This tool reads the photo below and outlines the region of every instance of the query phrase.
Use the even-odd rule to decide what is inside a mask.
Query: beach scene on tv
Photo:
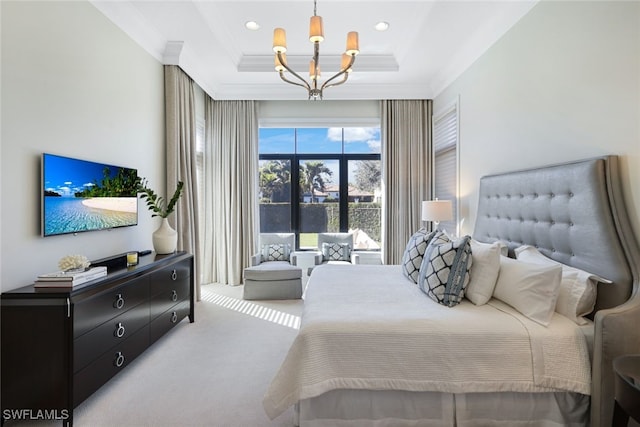
[[[137,225],[137,189],[138,179],[137,170],[75,159],[45,154],[43,158],[43,229],[43,235],[45,236],[119,227]]]

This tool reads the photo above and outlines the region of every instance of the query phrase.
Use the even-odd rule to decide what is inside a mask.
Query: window
[[[433,152],[434,165],[433,170],[434,192],[434,197],[443,200],[451,200],[453,207],[453,220],[440,222],[440,228],[457,235],[459,234],[457,217],[458,207],[458,129],[458,113],[457,102],[433,118]]]
[[[317,234],[321,232],[352,232],[355,236],[355,249],[377,250],[381,245],[381,184],[380,131],[378,127],[354,127],[350,128],[261,128],[259,132],[259,168],[260,232],[296,232],[299,249],[313,249],[317,247]]]

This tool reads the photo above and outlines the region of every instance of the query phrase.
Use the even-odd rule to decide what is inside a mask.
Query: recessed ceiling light
[[[248,21],[245,23],[245,27],[250,30],[255,31],[259,29],[260,27],[260,26],[257,22],[253,21]]]
[[[389,23],[384,21],[380,21],[375,25],[375,29],[378,31],[386,31],[389,27]]]

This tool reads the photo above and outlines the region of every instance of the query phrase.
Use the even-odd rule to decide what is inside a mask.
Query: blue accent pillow
[[[409,278],[415,283],[417,283],[419,270],[422,263],[423,257],[429,243],[436,234],[436,231],[428,232],[423,228],[421,228],[409,238],[409,239],[402,257],[402,271],[405,277]]]
[[[464,296],[464,292],[469,280],[469,273],[472,263],[470,236],[465,236],[456,240],[451,240],[443,232],[439,232],[428,245],[419,271],[418,282],[420,289],[432,299],[440,304],[450,307],[458,305]]]

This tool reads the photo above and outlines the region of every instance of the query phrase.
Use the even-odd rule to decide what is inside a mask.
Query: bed
[[[402,273],[401,266],[322,266],[314,269],[307,288],[301,329],[262,401],[268,416],[274,418],[290,406],[295,404],[297,426],[439,426],[514,425],[531,426],[580,425],[609,426],[612,417],[613,399],[612,359],[621,354],[640,353],[640,299],[638,292],[640,253],[622,201],[616,155],[485,177],[480,182],[478,210],[473,237],[477,244],[503,242],[511,258],[527,244],[549,259],[598,276],[597,295],[593,311],[578,322],[554,312],[544,325],[500,298],[491,298],[486,304],[476,305],[464,298],[453,308],[432,301]],[[502,272],[511,261],[500,259]]]

